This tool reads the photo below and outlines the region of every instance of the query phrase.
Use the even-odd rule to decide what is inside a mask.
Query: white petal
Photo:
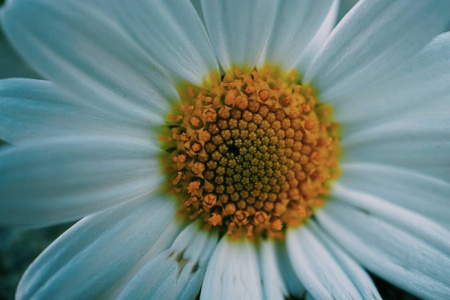
[[[363,211],[382,219],[399,228],[407,231],[433,245],[436,245],[450,253],[449,241],[445,241],[446,236],[450,241],[450,232],[431,220],[424,217],[419,213],[416,213],[388,202],[373,195],[362,192],[357,189],[349,189],[335,182],[331,194],[332,198],[352,205]]]
[[[236,66],[241,67],[243,66],[252,67],[256,66],[263,50],[266,44],[274,21],[277,2],[270,0],[261,1],[249,0],[230,0],[226,1],[216,0],[202,0],[201,3],[207,29],[214,49],[220,64],[225,71],[227,71]]]
[[[332,240],[328,237],[318,225],[313,221],[308,222],[308,226],[311,230],[323,243],[327,248],[333,257],[340,266],[351,280],[363,299],[381,299],[381,297],[371,278],[363,268],[352,258],[346,253]]]
[[[450,107],[450,59],[448,54],[450,50],[450,32],[437,37],[418,55],[400,68],[369,88],[347,95],[348,99],[333,104],[335,111],[335,117],[345,126],[345,136],[342,141],[344,160],[353,161],[393,164],[405,168],[412,168],[417,171],[450,181],[448,162],[448,129],[450,125],[448,114]]]
[[[276,243],[276,254],[278,266],[281,271],[281,275],[286,286],[288,293],[294,298],[303,298],[306,292],[306,290],[293,269],[291,262],[289,258],[287,247],[285,241],[280,241]]]
[[[345,271],[331,253],[315,235],[306,224],[297,229],[289,230],[287,236],[287,245],[289,254],[294,270],[304,286],[316,299],[363,299],[352,281],[347,275]]]
[[[264,299],[269,300],[273,299],[276,300],[278,299],[283,300],[288,298],[289,294],[285,283],[284,282],[281,274],[284,270],[280,269],[277,260],[277,250],[275,246],[275,242],[271,240],[263,240],[260,246],[259,260],[262,283],[263,290],[264,294]]]
[[[206,76],[213,72],[219,72],[217,61],[206,31],[200,18],[190,0],[169,0],[141,1],[133,2],[123,5],[122,1],[116,0],[112,7],[109,0],[103,2],[112,8],[113,17],[118,17],[118,21],[126,30],[128,34],[160,64],[168,71],[171,76],[201,85]]]
[[[430,43],[416,56],[395,70],[369,86],[358,89],[351,93],[336,99],[333,104],[335,118],[345,125],[345,132],[347,136],[390,122],[427,117],[446,117],[450,108],[450,66],[450,32],[438,36]]]
[[[443,31],[450,18],[450,2],[439,0],[424,0],[414,1],[413,5],[410,0],[400,0],[396,1],[386,0],[372,1],[360,1],[355,7],[337,26],[305,74],[305,82],[312,82],[321,93],[321,100],[327,102],[337,98],[357,87],[367,86],[386,73],[394,69],[418,52],[436,35]]]
[[[136,274],[120,295],[119,299],[194,299],[199,293],[209,259],[217,243],[218,236],[217,231],[208,233],[200,229],[200,225],[196,223],[192,223],[178,236],[171,248],[164,251],[148,263]]]
[[[346,188],[360,191],[380,198],[413,211],[439,223],[443,223],[450,227],[450,207],[449,203],[450,187],[450,183],[435,178],[411,171],[385,165],[378,165],[363,163],[345,163],[340,165],[342,173],[338,183]]]
[[[2,199],[0,206],[0,220],[1,224],[46,225],[77,219],[91,213],[123,203],[147,194],[158,188],[163,178],[156,156],[158,152],[151,144],[144,144],[131,139],[116,139],[92,136],[83,138],[75,137],[60,139],[49,140],[44,143],[26,143],[16,147],[2,147],[0,154],[0,188]]]
[[[260,276],[258,268],[257,255],[254,245],[245,240],[244,241],[230,242],[227,237],[223,237],[217,246],[208,265],[205,276],[200,297],[201,300],[208,299],[244,299],[257,300],[262,299],[262,290]]]
[[[177,220],[170,223],[161,234],[159,238],[153,244],[133,267],[122,277],[114,285],[110,286],[108,291],[103,293],[102,298],[105,299],[116,299],[128,284],[134,277],[137,273],[141,271],[142,267],[149,263],[153,259],[158,255],[171,246],[182,230],[186,225],[186,224]],[[172,201],[174,199],[169,199]]]
[[[268,62],[279,65],[286,70],[295,67],[300,73],[305,71],[312,57],[319,50],[335,23],[337,10],[339,1],[331,0],[322,1],[304,0],[298,1],[278,1],[275,11],[276,15],[264,53],[260,59],[262,64]]]
[[[299,71],[303,76],[320,49],[324,44],[330,34],[330,33],[336,24],[337,15],[339,6],[339,0],[332,0],[332,2],[328,2],[325,7],[327,8],[326,16],[324,14],[321,24],[316,33],[314,37],[310,42],[307,48],[303,52],[301,56],[298,59],[295,64],[295,69]],[[314,1],[314,4],[318,3],[320,1]]]
[[[374,212],[359,208],[350,207],[330,200],[324,208],[316,212],[320,225],[363,265],[372,272],[393,284],[419,297],[427,299],[446,299],[450,293],[450,256],[450,238],[448,232],[440,237],[441,241],[436,242],[439,238],[426,223],[413,225],[414,219],[410,220],[409,225],[403,218],[398,222],[403,223],[400,227],[392,224],[393,218],[380,218],[382,207]],[[425,238],[416,227],[423,225],[422,231],[431,234],[431,238]]]
[[[343,139],[342,144],[343,161],[350,162],[366,162],[386,164],[415,170],[421,172],[450,181],[450,116],[442,117],[436,116],[436,117],[408,119],[385,124],[362,131]]]
[[[27,270],[19,285],[16,297],[20,299],[62,299],[97,298],[114,285],[133,268],[152,246],[165,229],[172,222],[176,211],[176,202],[171,199],[163,197],[152,199],[145,197],[110,210],[87,217],[80,221],[49,246]]]
[[[79,1],[75,2],[66,0],[51,4],[44,0],[18,1],[7,2],[2,10],[2,23],[6,33],[14,46],[30,64],[44,76],[78,96],[79,101],[96,108],[137,121],[144,122],[168,110],[169,104],[168,99],[177,99],[177,94],[171,83],[157,62],[135,41],[133,36],[117,23],[117,17],[107,11],[120,4],[121,9],[127,8],[122,2],[102,1]],[[169,27],[162,24],[156,30]],[[148,36],[143,33],[149,40],[153,35]],[[139,4],[148,3],[139,0]],[[137,19],[134,15],[129,19]],[[167,53],[172,48],[168,47]]]
[[[151,126],[156,126],[156,119],[150,124],[145,123],[141,125],[105,115],[88,108],[72,104],[76,101],[67,94],[50,82],[38,80],[16,79],[0,80],[0,138],[10,143],[15,144],[34,139],[57,137],[64,137],[76,135],[96,135],[117,137],[117,139],[135,137],[144,140],[157,140],[157,136]]]

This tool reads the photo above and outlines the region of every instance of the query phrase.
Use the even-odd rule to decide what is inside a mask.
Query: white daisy
[[[0,82],[0,138],[11,144],[0,151],[0,223],[8,225],[44,226],[83,218],[45,250],[27,270],[18,287],[17,298],[124,298],[213,299],[280,299],[307,294],[317,299],[377,299],[381,298],[364,268],[421,298],[444,299],[450,295],[449,171],[450,33],[441,34],[450,20],[450,1],[442,0],[361,1],[333,30],[339,1],[223,1],[203,0],[198,12],[190,1],[89,1],[9,0],[2,9],[2,23],[15,48],[47,81],[9,79]],[[338,149],[340,177],[335,181]]]

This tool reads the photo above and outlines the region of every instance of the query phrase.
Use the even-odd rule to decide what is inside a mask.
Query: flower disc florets
[[[220,80],[212,75],[209,89],[185,85],[180,93],[181,103],[172,110],[160,139],[167,154],[162,159],[162,164],[169,179],[168,189],[170,193],[176,194],[180,201],[180,213],[192,219],[202,218],[206,229],[219,228],[222,232],[234,236],[283,237],[285,227],[299,225],[313,213],[315,207],[322,206],[328,190],[330,180],[338,176],[338,153],[337,124],[330,121],[331,108],[317,102],[313,88],[300,85],[294,71],[284,75],[267,66],[261,70],[246,72],[236,69],[228,73]]]

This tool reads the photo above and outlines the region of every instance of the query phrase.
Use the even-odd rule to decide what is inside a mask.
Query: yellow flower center
[[[284,74],[271,67],[266,67],[260,70],[254,69],[249,73],[236,69],[228,73],[221,79],[211,76],[209,87],[200,88],[183,84],[180,90],[181,103],[175,104],[160,138],[165,154],[161,161],[163,168],[169,179],[166,188],[179,199],[180,213],[192,219],[202,219],[205,229],[216,228],[234,238],[245,236],[252,237],[273,237],[282,238],[287,227],[298,226],[313,213],[315,208],[322,206],[329,189],[330,180],[338,177],[338,125],[331,120],[331,107],[317,101],[314,88],[300,85],[294,70],[288,74]]]

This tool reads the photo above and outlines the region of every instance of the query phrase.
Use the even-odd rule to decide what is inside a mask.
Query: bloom
[[[195,298],[201,289],[201,298],[279,298],[290,295],[300,297],[306,290],[316,299],[380,298],[363,266],[393,283],[423,298],[445,298],[450,292],[450,269],[447,197],[450,193],[448,162],[449,57],[450,37],[448,32],[433,38],[443,31],[450,18],[450,4],[446,1],[361,1],[330,34],[336,15],[337,1],[201,1],[203,23],[190,1],[116,2],[17,0],[6,3],[2,13],[3,25],[14,46],[44,77],[53,81],[7,80],[2,82],[0,90],[2,113],[0,137],[13,145],[0,152],[1,223],[42,226],[85,217],[56,241],[29,267],[18,288],[18,298],[71,296],[76,297],[144,297]],[[287,229],[285,242],[263,237],[258,245],[246,239],[233,242],[223,232],[199,229],[206,221],[189,222],[177,216],[178,204],[159,189],[167,180],[158,160],[161,149],[159,127],[168,125],[166,117],[170,110],[184,99],[176,88],[184,83],[204,90],[210,73],[217,80],[235,68],[261,70],[268,63],[284,70],[296,69],[301,76],[301,84],[314,87],[321,102],[330,104],[341,129],[341,177],[333,183],[327,203],[301,226]],[[192,124],[176,134],[199,129],[202,120],[180,115]],[[202,209],[222,194],[205,197]],[[194,153],[207,145],[187,145]],[[205,113],[205,121],[215,119]],[[202,168],[192,165],[192,173]],[[220,221],[215,216],[210,225]],[[200,99],[201,92],[191,96]]]

